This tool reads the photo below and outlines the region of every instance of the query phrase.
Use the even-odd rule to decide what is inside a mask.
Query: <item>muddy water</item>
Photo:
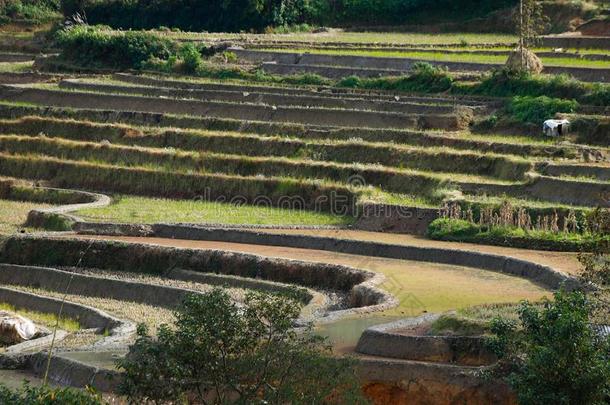
[[[431,263],[363,256],[316,250],[208,241],[200,241],[173,239],[99,236],[81,236],[79,237],[152,244],[187,248],[218,249],[255,254],[265,256],[345,265],[385,274],[386,280],[381,286],[399,299],[399,306],[381,313],[362,315],[319,326],[320,333],[328,335],[338,348],[353,346],[364,329],[371,325],[391,321],[401,317],[414,317],[426,312],[431,313],[457,309],[475,305],[490,303],[515,302],[525,299],[536,300],[550,293],[546,290],[525,279],[473,268]]]

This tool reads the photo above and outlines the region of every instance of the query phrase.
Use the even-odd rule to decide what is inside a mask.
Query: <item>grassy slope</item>
[[[159,199],[129,196],[124,196],[108,207],[102,208],[81,210],[76,213],[88,220],[97,221],[113,221],[133,223],[148,223],[171,222],[196,223],[247,224],[272,225],[347,225],[353,222],[355,218],[348,216],[340,216],[309,211],[299,211],[266,207],[240,206],[203,201]]]
[[[39,208],[48,207],[48,205],[37,203],[18,201],[0,200],[0,235],[5,234],[10,234],[16,232],[26,220],[29,211],[35,208]]]

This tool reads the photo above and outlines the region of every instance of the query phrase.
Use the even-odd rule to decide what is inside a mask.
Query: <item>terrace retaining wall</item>
[[[541,38],[543,47],[558,48],[594,49],[610,49],[610,42],[608,37],[587,36],[572,35],[574,36],[544,36]]]
[[[356,352],[367,355],[399,359],[476,366],[493,364],[497,359],[495,355],[485,348],[482,336],[437,336],[421,335],[417,333],[409,334],[397,332],[401,329],[410,328],[429,323],[438,318],[438,315],[431,315],[427,314],[416,318],[411,318],[381,325],[377,325],[367,328],[360,337],[356,348]]]
[[[0,286],[0,302],[8,303],[16,307],[44,313],[58,313],[62,304],[62,300],[13,289],[8,287]],[[78,320],[79,324],[87,328],[110,331],[117,327],[122,326],[123,322],[97,309],[67,301],[63,303],[63,316],[72,319]]]
[[[598,180],[605,181],[610,181],[610,166],[581,165],[579,164],[567,164],[563,165],[559,164],[549,164],[541,168],[542,173],[549,176],[557,176],[566,175],[576,177],[591,177]]]
[[[563,283],[568,290],[578,286],[578,281],[549,267],[520,259],[504,256],[447,248],[435,248],[400,245],[326,237],[281,233],[269,233],[252,230],[172,224],[152,224],[153,236],[163,238],[218,241],[259,245],[278,246],[329,251],[368,256],[428,262],[478,268],[527,278],[548,288],[558,289]],[[104,227],[94,223],[88,223],[75,228],[78,233],[103,235]]]
[[[453,115],[431,114],[421,115],[363,111],[338,110],[334,109],[282,107],[187,100],[176,100],[139,96],[129,96],[117,94],[103,94],[59,91],[4,85],[0,87],[0,98],[15,101],[27,102],[59,107],[106,109],[192,115],[199,116],[210,116],[222,118],[234,118],[264,122],[268,121],[301,123],[306,124],[312,122],[321,125],[378,128],[410,128],[420,126],[451,130],[461,129],[469,123]]]
[[[440,132],[432,134],[406,130],[389,130],[357,128],[335,128],[267,123],[255,123],[244,121],[189,117],[181,117],[152,113],[141,113],[84,109],[75,110],[49,107],[23,106],[0,106],[0,117],[7,119],[22,119],[27,116],[36,115],[46,118],[86,120],[102,123],[142,125],[173,127],[180,125],[187,128],[247,132],[265,135],[295,136],[305,139],[335,139],[348,140],[354,138],[361,138],[366,141],[392,142],[410,145],[445,146],[461,149],[474,149],[485,152],[531,156],[541,156],[575,158],[587,155],[595,158],[597,148],[580,145],[536,145],[501,143],[446,137]],[[36,127],[49,124],[41,122]],[[21,127],[19,131],[29,131]],[[112,132],[109,126],[108,131]]]
[[[392,70],[403,74],[410,71],[416,62],[422,62],[422,59],[381,57],[350,55],[333,55],[309,53],[278,52],[270,51],[250,50],[235,48],[230,48],[238,57],[255,63],[274,62],[280,65],[304,66],[303,71],[309,71],[308,67],[322,70],[314,72],[323,75],[323,67],[348,67],[359,66],[366,73],[366,69],[373,69],[388,70]],[[598,68],[563,67],[545,67],[543,73],[554,74],[567,73],[580,80],[587,81],[610,82],[610,69]],[[500,66],[502,64],[484,63],[450,62],[424,61],[433,65],[446,67],[452,71],[461,72],[467,71],[484,72]],[[268,63],[263,67],[274,69]],[[331,68],[329,74],[337,75]]]
[[[422,208],[385,204],[364,204],[362,207],[362,213],[354,227],[361,230],[380,232],[402,233],[420,235],[424,235],[427,233],[428,225],[433,221],[438,218],[438,209],[432,208]]]
[[[249,254],[214,250],[170,248],[143,244],[114,242],[110,241],[36,237],[11,237],[4,243],[1,258],[3,262],[24,265],[61,267],[79,265],[86,268],[101,268],[109,270],[148,273],[162,276],[178,269],[206,273],[236,276],[274,281],[300,286],[336,290],[348,293],[351,308],[343,313],[335,312],[334,316],[355,312],[367,312],[390,308],[396,304],[394,297],[376,287],[385,279],[382,275],[359,269],[344,266],[265,257]],[[83,286],[93,294],[98,294],[98,288]],[[171,304],[173,298],[168,294],[163,293]],[[84,284],[85,277],[81,277]]]
[[[176,308],[185,299],[188,294],[198,293],[197,291],[147,283],[115,279],[82,274],[45,267],[4,264],[0,264],[0,283],[25,286],[59,292],[63,292],[69,279],[71,290],[85,296],[108,298],[170,308]]]
[[[179,89],[163,87],[128,86],[90,83],[74,80],[64,80],[59,84],[60,88],[106,92],[114,92],[152,96],[194,99],[209,101],[224,101],[228,102],[262,104],[281,106],[319,107],[373,111],[422,114],[426,113],[449,114],[455,111],[454,106],[428,105],[390,101],[372,101],[345,97],[341,98],[324,96],[314,96],[281,94],[281,87],[277,93],[263,93],[243,91],[210,90],[190,89]]]
[[[113,79],[118,81],[149,86],[167,87],[172,88],[231,91],[261,93],[268,93],[320,97],[345,98],[355,98],[373,101],[396,101],[397,96],[393,92],[371,89],[358,89],[328,86],[290,87],[284,86],[236,84],[181,80],[172,76],[159,76],[160,72],[150,72],[154,77],[133,74],[119,73],[113,75]],[[464,95],[421,95],[406,94],[398,96],[400,102],[459,105],[480,107],[491,103],[499,106],[498,100],[488,97]]]

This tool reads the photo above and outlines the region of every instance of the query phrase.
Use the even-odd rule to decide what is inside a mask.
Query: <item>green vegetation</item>
[[[495,336],[490,339],[490,346],[501,360],[502,367],[498,367],[498,372],[504,376],[516,392],[520,404],[529,405],[544,403],[563,404],[584,404],[589,405],[606,403],[610,392],[610,364],[608,357],[610,350],[610,337],[598,335],[591,323],[590,314],[590,306],[584,294],[580,292],[569,293],[562,290],[554,294],[554,301],[545,300],[540,308],[524,302],[519,309],[519,322],[498,318],[492,323],[492,331]]]
[[[35,322],[50,328],[55,327],[56,323],[59,329],[71,332],[77,331],[81,329],[79,322],[69,318],[61,318],[58,324],[57,321],[57,315],[55,314],[38,312],[25,309],[17,308],[10,304],[0,302],[0,311],[7,311],[21,315]]]
[[[600,245],[610,242],[610,235],[567,232],[558,232],[547,230],[526,230],[511,226],[482,226],[462,219],[440,218],[433,221],[428,228],[428,236],[433,239],[438,240],[456,241],[524,248],[544,250],[577,251],[592,251]]]
[[[89,388],[84,390],[70,387],[64,388],[53,388],[47,385],[36,387],[32,386],[25,382],[22,387],[16,390],[11,390],[0,384],[0,403],[5,404],[49,405],[77,404],[80,405],[102,405],[107,404],[100,394]]]
[[[362,24],[387,25],[420,22],[441,15],[441,20],[465,19],[483,16],[494,10],[514,5],[516,0],[487,0],[483,1],[465,0],[442,0],[431,3],[424,0],[395,0],[391,1],[377,0],[296,0],[288,2],[277,0],[259,1],[255,0],[207,1],[204,5],[201,1],[139,0],[132,1],[127,0],[101,1],[63,0],[64,15],[69,16],[76,12],[84,13],[91,22],[97,24],[107,24],[116,28],[133,29],[156,28],[161,26],[196,31],[215,31],[234,32],[255,30],[262,31],[268,27],[303,26],[304,22],[313,25],[345,25]]]
[[[336,85],[338,87],[344,87],[365,89],[391,90],[398,91],[411,92],[434,93],[448,91],[452,86],[453,79],[447,71],[424,62],[418,62],[413,65],[411,74],[409,76],[397,77],[371,78],[367,79],[354,76],[347,77],[339,81]]]
[[[311,211],[282,209],[264,206],[254,206],[193,200],[175,200],[126,196],[114,197],[114,203],[108,207],[82,210],[75,214],[89,220],[104,222],[108,221],[134,223],[207,223],[230,224],[274,225],[312,225],[343,226],[351,224],[356,220],[353,216],[341,216]]]
[[[168,59],[175,51],[175,43],[150,33],[134,31],[112,32],[106,29],[84,25],[77,25],[72,27],[59,30],[56,34],[57,45],[62,49],[62,58],[82,66],[93,67],[106,67],[123,69],[140,68],[146,62],[154,58]]]
[[[455,82],[448,72],[425,63],[416,63],[410,75],[399,77],[385,77],[373,79],[350,77],[335,81],[312,74],[285,76],[270,75],[260,70],[251,71],[237,65],[203,60],[203,56],[215,53],[205,46],[188,43],[180,46],[173,40],[148,32],[111,31],[103,27],[78,26],[61,30],[57,33],[57,41],[62,50],[61,58],[77,66],[94,67],[146,69],[164,72],[188,73],[196,76],[226,80],[231,79],[245,80],[251,82],[302,85],[331,85],[342,87],[417,92],[451,92],[501,97],[527,96],[536,97],[545,96],[555,98],[575,100],[584,104],[610,105],[610,86],[605,84],[584,83],[564,75],[545,76],[499,69],[486,77],[480,82],[467,84]],[[225,54],[224,59],[232,59]]]
[[[499,69],[486,77],[481,83],[467,86],[460,85],[454,90],[458,92],[500,97],[528,96],[535,97],[545,96],[555,98],[575,100],[581,103],[604,106],[610,105],[610,85],[598,83],[587,83],[576,80],[567,75],[534,75],[522,72],[514,72],[507,69]]]
[[[526,96],[514,96],[511,100],[507,109],[509,113],[518,120],[522,122],[538,124],[546,119],[553,118],[558,113],[574,113],[579,106],[578,102],[571,100],[567,100],[552,98],[545,96],[536,97]]]
[[[178,399],[195,398],[200,402],[217,404],[262,402],[277,403],[321,403],[330,396],[340,403],[364,403],[352,360],[333,357],[324,339],[313,334],[310,326],[298,332],[292,326],[300,314],[301,304],[285,297],[255,293],[247,294],[243,308],[238,307],[222,289],[215,289],[206,294],[189,296],[175,314],[177,320],[173,329],[166,325],[159,327],[156,339],[152,338],[144,326],[139,327],[136,343],[130,347],[130,353],[117,363],[125,372],[120,391],[137,404],[145,400],[157,402],[174,401]]]
[[[59,19],[61,16],[59,13],[59,4],[60,0],[2,0],[0,3],[0,23],[5,23],[14,20],[19,20],[39,24]]]

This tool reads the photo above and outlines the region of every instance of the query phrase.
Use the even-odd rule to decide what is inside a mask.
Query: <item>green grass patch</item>
[[[515,96],[510,101],[507,109],[510,114],[518,120],[522,122],[538,124],[544,120],[552,118],[558,113],[574,113],[579,105],[577,101],[552,98],[545,96],[534,97],[528,96]]]
[[[435,335],[458,335],[463,336],[484,335],[490,333],[490,325],[493,320],[500,317],[504,319],[513,320],[517,320],[520,303],[493,303],[489,304],[476,305],[458,309],[455,313],[449,313],[443,315],[435,321],[431,323],[428,334]],[[536,306],[541,305],[535,303]]]
[[[285,209],[261,206],[238,205],[205,201],[161,199],[130,196],[120,196],[108,207],[80,210],[76,214],[88,220],[100,222],[153,223],[169,222],[180,223],[212,223],[238,225],[244,224],[255,225],[310,225],[343,226],[352,224],[356,219],[352,216],[342,216],[310,211]]]
[[[465,220],[445,218],[438,218],[430,224],[428,230],[428,236],[433,239],[438,240],[466,242],[533,249],[567,251],[592,251],[598,247],[610,243],[610,235],[602,235],[585,233],[557,232],[534,230],[527,231],[520,228],[505,226],[483,227]]]
[[[10,304],[0,302],[0,311],[6,311],[16,313],[46,327],[52,328],[56,325],[57,319],[57,315],[55,314],[33,311],[26,309],[17,308]],[[62,317],[59,321],[58,328],[70,332],[75,332],[81,329],[81,327],[78,321],[70,318]]]

